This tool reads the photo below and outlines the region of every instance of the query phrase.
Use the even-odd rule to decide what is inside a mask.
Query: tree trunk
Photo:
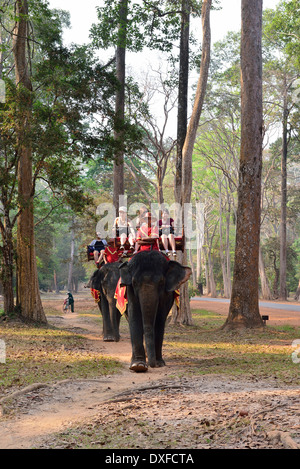
[[[222,200],[222,188],[221,181],[219,181],[219,225],[220,247],[220,259],[223,279],[224,295],[225,298],[230,298],[230,293],[231,293],[228,287],[227,268],[227,249],[224,250],[223,235],[223,221]],[[224,251],[226,251],[226,254],[224,254]]]
[[[186,136],[187,129],[188,101],[189,64],[189,46],[190,24],[190,4],[189,0],[182,0],[181,28],[180,45],[180,63],[179,76],[178,99],[177,137],[176,169],[175,180],[175,188],[174,192],[175,198],[175,202],[181,204],[182,202],[182,152]]]
[[[202,8],[202,28],[203,34],[200,72],[191,119],[188,126],[187,133],[183,149],[182,168],[182,203],[189,203],[191,199],[192,183],[192,156],[202,109],[206,90],[210,61],[211,32],[210,29],[210,12],[212,0],[204,0]]]
[[[124,165],[123,134],[122,127],[124,122],[125,110],[125,69],[126,47],[127,21],[128,0],[119,0],[119,25],[118,42],[116,50],[116,76],[119,83],[119,89],[117,90],[115,107],[116,117],[114,137],[116,142],[116,146],[113,175],[113,203],[117,213],[119,209],[119,196],[124,194]]]
[[[272,296],[268,281],[265,270],[265,266],[261,250],[261,247],[259,250],[259,272],[261,283],[262,295],[262,299],[267,300],[271,300]]]
[[[57,280],[57,275],[56,270],[54,270],[53,275],[54,289],[56,294],[59,294],[59,286]]]
[[[74,262],[75,242],[74,222],[74,220],[72,221],[71,236],[71,243],[70,258],[68,276],[68,284],[67,288],[69,292],[73,293],[74,291],[73,272]]]
[[[232,294],[228,317],[223,327],[230,329],[238,327],[253,327],[264,326],[259,311],[258,278],[261,202],[262,139],[263,120],[262,115],[262,50],[261,46],[262,28],[262,0],[242,0],[242,22],[241,55],[241,145],[239,177],[236,241]]]
[[[12,230],[9,223],[8,217],[5,216],[6,222],[4,226],[3,237],[2,258],[1,281],[2,281],[4,301],[4,312],[7,316],[14,311],[14,304],[13,281],[13,249]]]
[[[279,300],[286,300],[287,298],[286,280],[287,258],[287,146],[288,148],[287,139],[287,127],[288,121],[287,98],[287,87],[285,82],[284,90],[283,105],[283,120],[282,149],[281,172],[281,212],[280,235],[280,268],[279,291]]]
[[[17,20],[14,32],[13,50],[16,76],[16,82],[20,91],[22,88],[26,91],[22,95],[22,105],[21,115],[18,128],[18,150],[19,154],[18,175],[18,193],[20,214],[18,218],[17,243],[17,271],[18,279],[17,284],[18,292],[17,296],[21,315],[25,320],[30,320],[43,323],[47,322],[40,298],[36,260],[35,247],[33,204],[32,165],[32,156],[30,142],[25,137],[29,135],[31,115],[31,96],[32,88],[27,57],[28,19],[27,21],[28,9],[27,0],[16,0],[16,14]]]
[[[184,145],[182,151],[182,187],[181,194],[182,208],[186,202],[190,204],[192,188],[192,156],[202,109],[206,90],[210,60],[210,46],[211,42],[210,21],[210,12],[212,0],[204,0],[201,13],[202,19],[202,29],[203,33],[202,46],[202,53],[199,79],[192,113],[187,131]],[[185,324],[192,324],[189,294],[188,293],[188,281],[180,289],[181,298],[178,319],[179,322]],[[187,259],[187,253],[185,249],[183,256],[182,263],[186,265]],[[185,220],[182,221],[185,225]]]
[[[229,293],[228,299],[229,298],[231,297],[231,268],[230,247],[230,210],[229,210],[226,216],[226,262],[227,282],[227,290]]]
[[[299,301],[300,297],[300,278],[299,281],[298,287],[295,294],[294,299],[297,301]]]
[[[212,298],[216,298],[217,296],[216,284],[215,282],[213,270],[213,264],[211,254],[211,250],[212,249],[208,248],[207,256],[208,264],[208,273],[209,289],[209,293]]]

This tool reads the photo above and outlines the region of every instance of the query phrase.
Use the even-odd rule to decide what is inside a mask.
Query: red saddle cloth
[[[100,300],[100,291],[99,291],[95,289],[91,289],[91,293],[96,303],[98,303]]]
[[[120,278],[117,285],[114,297],[116,300],[116,306],[122,316],[125,313],[127,306],[128,303],[127,296],[126,286],[121,287],[120,282],[121,284],[121,278]]]

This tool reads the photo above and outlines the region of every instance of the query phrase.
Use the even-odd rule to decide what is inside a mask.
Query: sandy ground
[[[101,336],[101,330],[78,315],[69,313],[62,318],[51,316],[49,322],[63,328],[80,328],[90,343],[91,348],[100,352],[104,355],[117,358],[124,366],[119,374],[95,380],[76,380],[61,382],[23,394],[15,400],[16,413],[13,417],[4,414],[0,420],[0,449],[13,449],[47,448],[53,438],[53,433],[62,431],[72,425],[96,421],[107,421],[116,412],[122,412],[126,416],[126,410],[122,410],[122,399],[118,402],[120,396],[134,397],[139,392],[139,401],[145,404],[137,406],[137,414],[142,411],[142,416],[152,422],[154,415],[159,415],[159,425],[172,425],[177,433],[183,425],[194,430],[195,435],[190,443],[191,448],[223,447],[230,448],[248,447],[259,448],[281,448],[294,446],[300,448],[299,418],[300,414],[299,397],[299,389],[293,387],[279,388],[274,380],[268,379],[261,381],[220,376],[205,376],[186,379],[181,377],[174,380],[174,375],[180,376],[178,365],[170,363],[164,368],[150,369],[148,373],[138,374],[130,372],[128,368],[131,355],[129,334],[124,334],[119,343],[103,343]],[[247,402],[245,415],[264,416],[264,423],[269,420],[268,432],[262,437],[260,432],[255,431],[257,419],[252,421],[246,433],[229,442],[226,437],[223,443],[221,430],[216,431],[216,443],[208,445],[200,441],[198,431],[204,425],[210,427],[221,419],[237,419]],[[270,324],[283,321],[292,324],[298,324],[300,319],[289,313],[288,319],[282,311],[268,309]],[[216,305],[193,302],[193,308],[209,309],[225,315],[228,311],[228,305],[214,304]],[[280,434],[288,436],[287,443],[279,434],[273,424],[277,417],[281,423]],[[161,390],[169,388],[170,392],[162,395]],[[145,447],[151,448],[148,440]],[[162,449],[168,447],[162,442]],[[271,434],[274,429],[277,437]],[[289,437],[292,430],[293,440]]]

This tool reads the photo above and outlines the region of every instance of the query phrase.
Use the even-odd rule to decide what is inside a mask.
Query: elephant
[[[104,265],[93,274],[88,285],[90,288],[99,292],[99,300],[98,305],[102,315],[103,321],[103,341],[110,342],[114,341],[117,342],[120,340],[119,328],[121,316],[120,312],[116,307],[116,299],[114,298],[116,287],[120,277],[119,267],[120,263],[116,262],[114,263],[109,263]]]
[[[166,320],[174,301],[175,291],[182,284],[188,280],[191,274],[191,269],[167,258],[160,251],[140,251],[128,261],[120,265],[121,286],[126,286],[128,305],[128,317],[132,351],[130,370],[137,372],[146,372],[149,366],[153,368],[165,366],[165,362],[162,357],[162,347]],[[144,337],[148,362],[146,362],[146,356],[144,344]]]

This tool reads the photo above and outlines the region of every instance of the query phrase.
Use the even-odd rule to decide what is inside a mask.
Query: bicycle
[[[70,305],[68,299],[65,299],[63,305],[63,313],[68,313],[70,310]]]

